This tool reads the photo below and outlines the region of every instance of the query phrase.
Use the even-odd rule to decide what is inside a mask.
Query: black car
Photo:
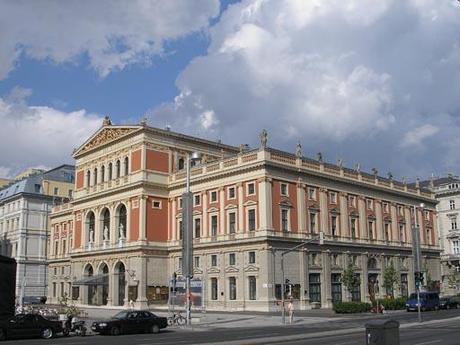
[[[122,334],[147,332],[148,333],[158,333],[162,329],[167,327],[167,318],[157,316],[149,311],[138,311],[126,310],[118,313],[109,320],[97,321],[93,323],[91,329],[95,332],[102,334],[118,335]]]
[[[31,314],[19,314],[6,320],[5,319],[0,321],[0,340],[3,340],[13,338],[29,338],[40,337],[45,339],[49,339],[63,331],[61,322],[48,320],[39,315]]]
[[[440,298],[440,300],[439,305],[440,309],[446,309],[459,308],[460,306],[459,302],[458,301],[455,297],[442,297],[444,298]]]

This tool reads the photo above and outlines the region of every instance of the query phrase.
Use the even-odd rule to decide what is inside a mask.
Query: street
[[[193,329],[179,328],[172,327],[157,334],[147,334],[125,335],[119,337],[92,335],[85,337],[59,337],[45,342],[48,344],[81,345],[85,344],[140,345],[155,343],[168,345],[179,344],[226,344],[235,345],[258,344],[308,344],[361,345],[365,344],[364,324],[375,319],[394,319],[400,322],[401,345],[420,345],[443,344],[449,345],[459,344],[460,330],[458,326],[460,314],[460,310],[443,310],[423,313],[424,323],[420,324],[416,323],[417,313],[398,312],[381,315],[362,314],[358,315],[348,315],[344,318],[333,319],[323,322],[310,324],[296,323],[292,325],[265,326],[260,321],[260,326],[246,327],[229,327],[221,324],[211,325],[196,325]],[[38,339],[5,341],[4,344],[15,344],[34,345],[44,344],[44,340]]]

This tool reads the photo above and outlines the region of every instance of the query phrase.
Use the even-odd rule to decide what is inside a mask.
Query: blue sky
[[[3,148],[0,158],[0,176],[12,176],[28,166],[52,167],[65,162],[72,163],[71,152],[99,127],[103,116],[108,114],[115,123],[136,123],[146,116],[152,126],[170,125],[174,130],[238,145],[242,142],[257,146],[258,134],[263,127],[269,131],[269,145],[293,152],[298,141],[302,143],[306,155],[314,157],[319,150],[330,163],[341,159],[351,168],[358,162],[366,170],[376,167],[383,176],[390,170],[396,177],[413,179],[458,172],[460,165],[458,130],[460,110],[460,2],[453,0],[372,1],[368,0],[253,0],[233,1],[206,0],[142,1],[55,1],[0,1],[0,27],[5,28],[0,45],[0,143]]]

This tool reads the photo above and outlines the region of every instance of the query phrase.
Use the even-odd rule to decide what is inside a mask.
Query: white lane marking
[[[425,345],[437,343],[439,343],[443,340],[435,340],[427,342],[426,342],[414,344],[415,345]]]

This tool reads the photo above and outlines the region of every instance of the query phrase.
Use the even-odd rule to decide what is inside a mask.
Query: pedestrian
[[[289,321],[292,325],[293,322],[294,308],[292,297],[289,301],[288,308]]]
[[[133,310],[134,310],[134,303],[132,299],[129,301],[130,309]]]

